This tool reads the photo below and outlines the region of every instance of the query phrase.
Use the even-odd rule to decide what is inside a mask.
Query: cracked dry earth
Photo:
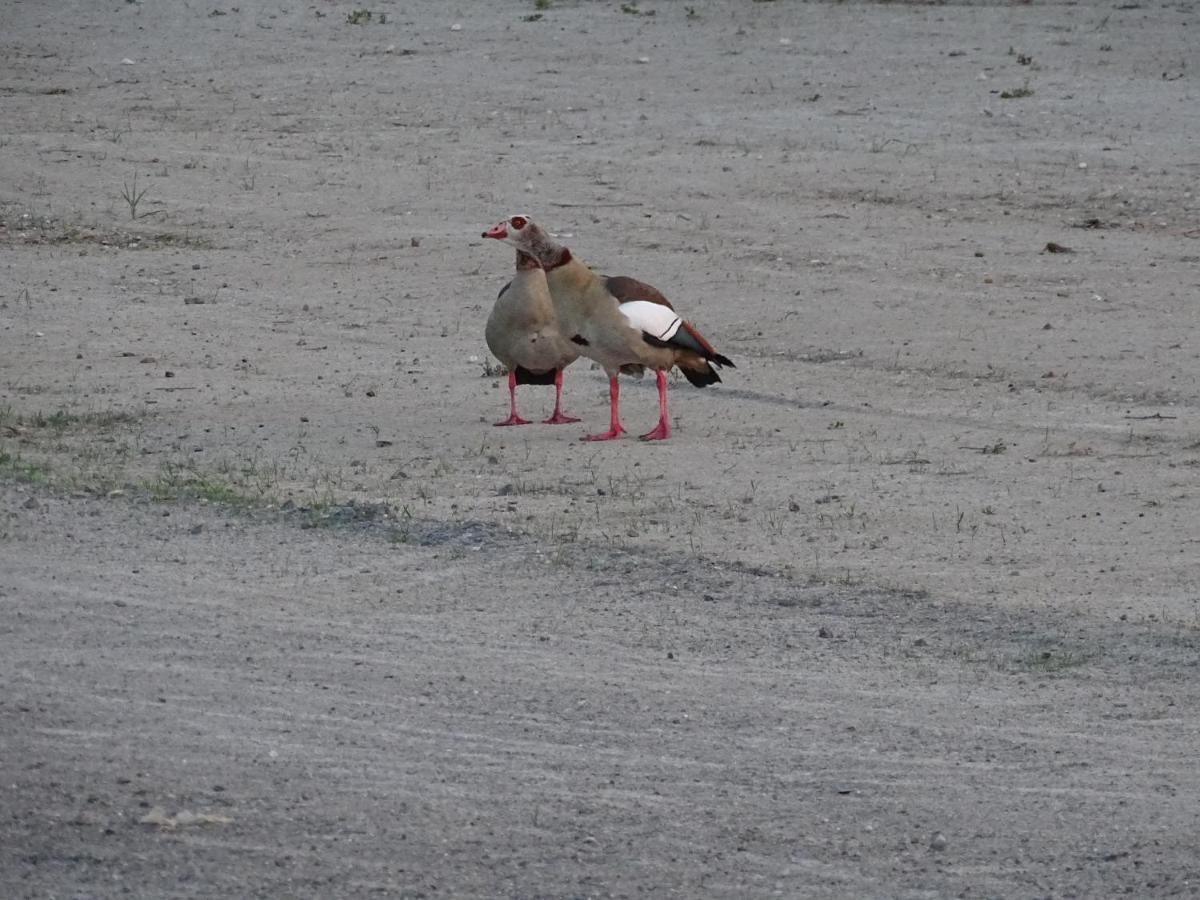
[[[0,610],[0,895],[7,897],[1194,897],[1198,887],[1200,583],[1196,318],[1200,249],[1194,137],[1200,127],[1195,4],[606,3],[375,4],[367,21],[350,5],[66,3],[0,3]],[[653,281],[739,366],[711,390],[672,383],[672,440],[580,444],[607,416],[605,378],[582,362],[567,371],[566,403],[581,425],[492,429],[507,401],[481,340],[488,305],[511,271],[511,253],[479,240],[480,229],[517,210],[536,216],[593,265]],[[654,420],[653,385],[627,381],[621,409],[632,432]],[[522,388],[522,412],[549,412],[550,390]]]

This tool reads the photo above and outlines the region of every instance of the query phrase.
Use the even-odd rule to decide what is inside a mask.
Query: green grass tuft
[[[42,464],[25,460],[19,455],[0,449],[0,477],[12,479],[21,482],[36,484],[47,484],[52,476],[49,468]]]
[[[1016,99],[1028,97],[1034,95],[1034,90],[1027,85],[1018,88],[1005,90],[999,94],[1001,99]]]
[[[176,466],[166,466],[158,476],[144,485],[154,499],[162,502],[189,499],[232,507],[249,507],[265,503],[265,497],[261,492],[253,493],[219,475]]]

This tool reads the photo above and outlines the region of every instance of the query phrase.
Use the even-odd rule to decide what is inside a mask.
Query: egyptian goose
[[[483,237],[506,241],[537,260],[543,267],[558,319],[560,333],[581,347],[581,353],[601,365],[610,379],[610,429],[605,433],[587,436],[585,440],[613,440],[625,432],[619,421],[618,372],[639,373],[646,367],[656,370],[659,402],[659,421],[655,428],[640,437],[644,440],[660,440],[669,437],[670,428],[667,416],[666,371],[677,365],[693,386],[702,387],[722,381],[713,366],[734,366],[733,362],[715,350],[693,325],[679,317],[663,294],[651,286],[625,276],[607,277],[596,274],[526,216],[517,215],[507,218],[483,233]]]
[[[561,411],[563,369],[578,358],[578,347],[562,336],[557,327],[554,309],[545,274],[539,262],[534,257],[517,250],[515,276],[499,293],[485,328],[485,339],[490,350],[508,369],[508,384],[510,396],[510,416],[496,426],[510,426],[530,424],[518,415],[515,398],[517,384],[554,384],[556,389],[554,412],[544,424],[559,424],[577,422],[578,418],[566,416]]]

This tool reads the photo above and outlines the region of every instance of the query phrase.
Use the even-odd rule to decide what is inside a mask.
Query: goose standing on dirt
[[[607,277],[596,274],[525,215],[512,215],[483,233],[483,237],[506,241],[537,260],[545,271],[561,333],[580,347],[581,353],[601,365],[610,379],[610,431],[588,436],[584,440],[612,440],[625,432],[619,421],[618,372],[637,374],[647,367],[656,371],[659,402],[659,424],[640,438],[644,440],[665,440],[669,435],[665,373],[676,365],[693,385],[702,387],[722,381],[713,365],[735,367],[732,361],[716,351],[695,327],[677,315],[666,297],[654,287],[627,276]]]
[[[518,250],[516,256],[516,275],[499,293],[485,328],[485,339],[490,350],[508,369],[508,384],[510,396],[510,416],[496,426],[510,426],[530,424],[518,415],[515,396],[517,384],[554,384],[556,389],[554,412],[543,424],[560,424],[578,422],[578,418],[566,416],[561,411],[563,369],[578,358],[578,348],[563,336],[557,328],[554,309],[545,274],[539,262],[533,257]]]

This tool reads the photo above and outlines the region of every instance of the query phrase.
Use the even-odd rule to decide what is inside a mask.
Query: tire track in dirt
[[[623,895],[651,882],[754,897],[786,892],[912,896],[983,886],[995,894],[1021,893],[1031,885],[1145,885],[1137,868],[1119,870],[1091,855],[1097,843],[1157,865],[1186,848],[1198,798],[1190,780],[1192,740],[1180,711],[1194,706],[1195,637],[1159,626],[947,603],[896,588],[802,582],[782,572],[657,551],[572,545],[548,562],[538,542],[481,523],[411,522],[401,543],[387,510],[347,507],[340,522],[314,529],[297,513],[233,514],[170,503],[40,496],[34,511],[10,485],[0,497],[10,514],[3,531],[4,678],[12,687],[2,704],[4,777],[15,817],[3,824],[8,895],[113,877],[155,896],[318,894],[334,883],[365,892],[401,884],[463,896]],[[1176,829],[1094,832],[1107,810],[1149,805]],[[137,823],[151,806],[220,814],[232,823],[170,830]],[[481,574],[502,567],[512,574],[481,595]],[[1097,721],[1082,700],[1099,695],[1113,713]],[[1036,835],[1026,854],[1012,855],[1012,833]],[[288,551],[276,567],[260,565],[268,548]],[[947,835],[947,851],[929,849],[934,831]],[[86,538],[70,537],[81,519],[95,524]]]

